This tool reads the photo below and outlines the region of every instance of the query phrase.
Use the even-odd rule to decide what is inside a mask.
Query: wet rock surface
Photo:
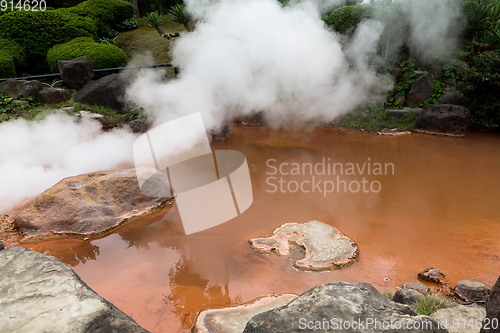
[[[490,292],[487,286],[481,282],[468,280],[459,281],[455,288],[455,292],[459,297],[468,302],[485,302],[487,297],[488,297]]]
[[[200,333],[242,333],[249,319],[258,314],[280,307],[284,306],[296,298],[298,295],[290,294],[282,295],[271,295],[259,298],[249,302],[235,306],[217,309],[209,309],[200,311],[193,326],[192,332]]]
[[[290,254],[292,245],[295,244],[305,249],[305,257],[295,262],[294,266],[299,269],[304,270],[322,270],[337,269],[345,267],[355,262],[358,256],[358,247],[352,240],[330,225],[314,220],[303,224],[291,223],[284,224],[274,230],[271,236],[262,238],[255,238],[250,240],[251,247],[259,252],[267,254],[274,251],[279,255],[286,256]]]
[[[415,128],[416,131],[435,134],[440,134],[462,136],[464,135],[471,122],[471,115],[469,110],[462,106],[447,104],[443,104],[439,105],[428,105],[416,119]]]
[[[302,332],[330,332],[334,331],[369,332],[448,332],[444,329],[439,328],[436,322],[428,316],[416,315],[408,306],[390,301],[372,288],[354,286],[346,282],[330,282],[318,286],[304,293],[287,305],[279,308],[262,313],[251,318],[245,328],[244,333],[285,332],[289,333]],[[363,327],[352,327],[348,329],[336,329],[332,322],[338,324],[340,319],[345,323],[364,323]],[[373,324],[368,327],[366,323],[376,320],[381,323],[385,322],[386,327],[382,329],[376,329]],[[422,322],[429,323],[427,327],[423,328]],[[408,327],[416,327],[411,330],[401,328]],[[392,320],[393,325],[389,326]],[[397,325],[401,325],[398,330]]]
[[[78,235],[87,237],[99,235],[112,230],[127,221],[150,213],[160,208],[169,201],[169,198],[154,198],[143,195],[139,188],[136,176],[135,169],[95,172],[66,178],[47,190],[37,197],[30,200],[21,206],[12,217],[14,224],[20,231],[29,236],[40,238],[59,235]]]
[[[440,269],[432,268],[428,268],[418,274],[418,278],[422,280],[439,284],[447,283],[446,280],[445,275],[438,270]]]
[[[492,289],[490,295],[487,299],[485,304],[486,310],[486,317],[484,321],[480,333],[500,333],[500,277],[499,277]]]
[[[480,324],[487,313],[483,307],[473,304],[475,305],[458,305],[451,307],[440,309],[429,316],[439,322],[443,326],[447,328],[450,333],[478,333],[480,330]]]
[[[27,332],[33,333],[52,332],[96,333],[113,332],[124,332],[128,333],[139,332],[147,333],[147,331],[136,324],[134,320],[97,294],[85,284],[73,270],[57,258],[29,250],[20,246],[15,246],[0,251],[0,320],[2,333]]]

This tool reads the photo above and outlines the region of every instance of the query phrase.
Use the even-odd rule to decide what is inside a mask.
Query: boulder
[[[209,309],[200,311],[195,320],[192,331],[198,333],[242,333],[249,319],[258,314],[286,305],[297,297],[297,295],[291,294],[285,294],[283,295],[271,295],[259,298],[240,305],[217,309]]]
[[[481,282],[469,280],[463,280],[459,281],[455,288],[455,292],[459,297],[468,302],[485,302],[487,297],[488,297],[490,292],[487,286]]]
[[[129,333],[138,332],[146,333],[147,331],[139,326],[136,322],[113,305],[101,297],[86,285],[74,271],[60,260],[54,257],[29,250],[19,245],[0,251],[0,309],[0,321],[2,325],[2,333],[27,332],[34,333],[55,332],[101,333],[110,332],[125,332]]]
[[[243,116],[242,122],[244,125],[251,126],[260,126],[264,124],[265,124],[264,116],[263,112],[256,112]]]
[[[214,140],[226,140],[229,136],[231,131],[230,130],[229,124],[225,123],[221,128],[211,130],[210,133],[211,139]]]
[[[154,198],[143,195],[140,190],[134,169],[95,172],[66,178],[47,190],[37,197],[30,200],[21,206],[12,217],[15,226],[25,235],[38,238],[69,234],[88,237],[102,234],[115,229],[125,222],[150,213],[160,208],[169,201],[169,198]],[[161,186],[161,183],[151,183],[150,186]]]
[[[415,113],[419,113],[424,109],[419,108],[415,108],[405,107],[402,109],[386,110],[385,113],[386,114],[388,118],[395,120],[401,119],[405,116],[414,114]]]
[[[4,250],[5,248],[5,246],[3,242],[1,240],[0,243],[0,250]]]
[[[398,290],[397,290],[392,299],[392,301],[399,303],[408,305],[412,305],[416,303],[418,299],[423,294],[418,291],[413,289],[402,288]]]
[[[412,84],[410,89],[406,96],[406,105],[419,105],[421,104],[430,97],[434,89],[434,83],[428,75],[424,75],[420,77]]]
[[[287,223],[275,229],[271,236],[262,238],[254,238],[249,241],[251,247],[257,251],[266,254],[274,252],[285,257],[290,254],[292,245],[297,245],[305,249],[305,255],[303,259],[297,260],[294,264],[295,267],[302,270],[310,270],[314,271],[336,269],[346,267],[357,261],[358,257],[358,248],[355,242],[330,225],[314,220],[303,224],[293,223]]]
[[[446,92],[444,93],[438,101],[438,104],[448,104],[459,105],[464,106],[466,101],[465,100],[464,95],[455,88],[455,87],[450,86],[446,88]]]
[[[104,77],[98,80],[94,80],[89,82],[74,95],[73,99],[77,102],[89,105],[94,105],[107,107],[119,111],[126,111],[127,107],[125,97],[126,91],[130,83],[123,74],[113,74]]]
[[[61,75],[64,84],[67,88],[72,89],[78,90],[80,89],[91,80],[94,75],[93,64],[86,56],[82,56],[71,60],[59,61],[57,62],[57,66]]]
[[[485,308],[486,306],[486,317],[484,321],[480,333],[500,333],[500,277],[499,277],[492,289],[490,295],[486,301]]]
[[[141,119],[136,119],[126,123],[129,126],[133,133],[144,133],[148,131],[152,127],[153,123],[152,121],[146,118],[139,118]]]
[[[9,95],[12,99],[17,99],[21,96],[29,97],[33,96],[43,89],[42,85],[39,81],[33,80],[35,81],[19,80],[8,80],[0,83],[0,93],[5,93]]]
[[[471,115],[469,110],[462,106],[447,104],[443,104],[439,105],[429,105],[425,107],[421,114],[417,117],[414,130],[427,133],[451,135],[461,136],[465,135],[466,131],[470,124],[471,120]]]
[[[404,283],[402,286],[403,289],[412,289],[417,291],[422,294],[426,294],[429,292],[429,288],[425,285],[421,283],[415,282],[406,282],[408,283]]]
[[[438,284],[447,284],[447,282],[444,274],[439,271],[439,269],[433,268],[429,268],[419,273],[418,274],[418,278],[424,281],[431,282]]]
[[[37,97],[39,101],[45,104],[51,104],[60,103],[69,100],[72,96],[73,92],[72,91],[68,89],[53,88],[50,88],[41,90],[37,93]]]
[[[329,282],[315,287],[301,295],[285,306],[259,314],[251,318],[245,328],[244,333],[284,332],[288,333],[309,332],[394,332],[448,332],[444,329],[440,328],[436,322],[429,317],[415,314],[410,307],[391,301],[373,289],[355,286],[346,282]],[[404,329],[406,327],[412,327],[412,330]]]
[[[485,318],[486,312],[484,308],[475,304],[466,306],[460,305],[440,309],[430,315],[430,317],[440,323],[440,325],[448,329],[449,333],[477,333],[480,331],[481,321]]]

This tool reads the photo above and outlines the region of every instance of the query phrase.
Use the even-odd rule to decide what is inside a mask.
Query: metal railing
[[[170,67],[174,67],[174,69],[176,78],[179,71],[178,68],[173,66],[173,64],[169,63],[163,63],[165,64],[145,65],[141,66],[121,67],[116,68],[96,69],[93,71],[96,73],[109,71],[132,70],[136,70],[146,68]],[[44,78],[54,78],[61,77],[60,73],[55,74],[51,74],[37,75],[25,77],[11,78],[4,78],[0,79],[0,83],[8,80],[30,80]]]

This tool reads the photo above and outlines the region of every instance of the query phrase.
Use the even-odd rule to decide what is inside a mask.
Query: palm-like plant
[[[172,16],[170,20],[171,21],[176,23],[183,24],[184,26],[187,31],[191,31],[189,24],[192,19],[191,15],[188,13],[186,9],[184,4],[178,4],[174,6],[173,6],[168,13]]]
[[[166,37],[168,38],[164,31],[159,27],[165,22],[165,18],[164,20],[161,15],[158,11],[153,11],[155,12],[150,12],[145,15],[144,18],[149,26],[156,28],[157,31],[161,37]]]

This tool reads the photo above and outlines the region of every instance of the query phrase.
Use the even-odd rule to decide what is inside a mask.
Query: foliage
[[[412,307],[415,312],[421,315],[429,315],[438,310],[439,309],[449,306],[449,302],[441,296],[433,294],[426,294],[418,297],[416,303]]]
[[[123,22],[126,20],[134,17],[134,7],[132,4],[122,0],[87,0],[72,8],[64,9],[83,17],[89,17],[93,18],[98,30],[98,34],[103,37],[109,37],[110,30],[115,28],[118,24]]]
[[[496,44],[500,44],[500,0],[493,0],[488,2],[484,1],[479,2],[469,1],[465,1],[463,5],[464,12],[468,23],[468,35],[473,37],[473,41]]]
[[[457,59],[450,64],[445,64],[443,67],[444,73],[442,74],[446,77],[449,77],[457,79],[461,78],[458,72],[458,65],[460,64],[460,60]]]
[[[93,106],[80,103],[75,103],[73,113],[76,113],[82,110],[90,111],[96,113],[103,115],[109,123],[111,127],[117,126],[117,125],[125,123],[135,119],[142,118],[143,114],[138,109],[132,109],[125,113],[121,112],[102,106]]]
[[[414,67],[414,64],[403,61],[400,66],[401,70],[402,77],[402,81],[395,85],[391,91],[386,94],[388,101],[385,106],[395,109],[400,109],[404,106],[399,103],[396,99],[396,97],[399,93],[399,95],[404,96],[409,90],[411,85],[417,78]]]
[[[0,38],[0,78],[16,77],[16,68],[19,68],[22,64],[25,58],[25,52],[23,48],[13,41],[2,38]]]
[[[323,18],[326,24],[330,26],[334,30],[342,34],[350,33],[354,31],[358,24],[364,19],[372,17],[374,8],[372,5],[366,5],[356,4],[358,5],[347,6],[343,6],[336,9],[329,15]]]
[[[473,123],[487,126],[493,128],[499,128],[500,124],[500,50],[492,54],[482,53],[473,57],[465,79],[466,85],[464,90],[464,94],[470,101],[470,108]]]
[[[57,71],[57,62],[61,60],[68,60],[83,56],[87,56],[93,65],[94,69],[122,67],[127,64],[127,56],[121,49],[115,46],[96,43],[92,38],[80,37],[72,40],[67,43],[56,45],[49,50],[47,54],[47,61],[53,73]]]
[[[0,37],[12,40],[21,46],[25,51],[26,56],[21,70],[33,74],[44,74],[49,68],[47,64],[43,59],[45,59],[48,49],[57,44],[65,43],[74,38],[84,36],[94,37],[96,33],[96,28],[95,23],[91,18],[81,17],[64,9],[58,9],[41,12],[16,11],[0,17]]]
[[[108,38],[99,38],[98,41],[99,44],[109,45],[113,45],[109,40]]]
[[[28,105],[17,106],[14,101],[12,97],[11,99],[6,93],[0,93],[0,114],[8,114],[13,112],[14,111],[19,111],[27,108],[31,105],[35,105],[34,99],[30,97],[26,98],[23,96],[20,97],[19,100],[26,101],[28,101]]]
[[[192,19],[191,15],[188,13],[184,4],[177,4],[170,9],[168,13],[172,16],[170,20],[171,21],[176,23],[183,24],[186,30],[190,32],[189,24]]]
[[[121,22],[117,24],[116,23],[116,28],[120,31],[126,31],[136,29],[137,25],[137,20],[135,16]]]
[[[433,83],[434,81],[434,89],[430,97],[421,104],[420,107],[424,107],[428,105],[437,104],[438,104],[438,101],[441,97],[446,91],[444,85],[440,82],[433,78],[432,79]]]
[[[339,125],[353,128],[361,128],[369,130],[380,130],[386,128],[395,128],[399,130],[409,130],[414,128],[416,119],[418,112],[409,115],[405,115],[402,119],[392,119],[387,116],[384,109],[375,105],[368,105],[360,112],[365,114],[359,118],[359,109],[357,115],[356,112],[352,112],[343,117],[339,124]]]
[[[159,28],[161,24],[162,24],[165,22],[165,18],[164,20],[161,15],[158,11],[153,11],[155,12],[151,12],[145,15],[144,18],[149,26],[156,28]]]

